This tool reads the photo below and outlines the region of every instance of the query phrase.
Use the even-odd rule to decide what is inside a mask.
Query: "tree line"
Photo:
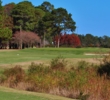
[[[59,36],[57,45],[59,48],[60,44],[60,34],[68,31],[69,32],[74,32],[76,28],[75,24],[76,24],[74,20],[72,18],[72,14],[68,13],[66,9],[64,8],[54,8],[54,5],[53,5],[49,2],[46,1],[42,3],[42,4],[38,6],[34,6],[31,2],[27,1],[23,1],[18,3],[19,4],[11,3],[7,4],[3,6],[2,5],[2,1],[0,0],[0,44],[2,48],[3,43],[8,44],[10,44],[10,40],[11,42],[11,46],[9,47],[13,47],[12,44],[16,47],[22,48],[22,45],[25,44],[27,45],[32,44],[36,44],[36,41],[43,46],[45,46],[47,42],[51,45],[54,41],[53,41],[55,36]],[[31,39],[32,40],[36,33],[36,39],[33,43],[28,41],[28,43],[26,42],[28,38],[23,39],[25,38],[21,35],[25,35],[23,34],[28,34]],[[15,35],[15,34],[19,34],[20,35]],[[23,41],[26,40],[25,42]],[[30,32],[30,36],[29,34]],[[38,38],[39,36],[39,40]],[[19,42],[16,42],[17,41]]]
[[[80,39],[82,48],[83,47],[102,47],[109,48],[110,46],[110,37],[105,35],[101,37],[102,36],[95,36],[91,34],[87,33],[89,34],[84,35],[80,34],[78,36]]]
[[[40,47],[45,47],[46,45],[50,46],[54,46],[58,47],[60,46],[73,47],[81,47],[96,46],[109,47],[109,45],[110,37],[106,36],[100,37],[94,36],[90,34],[82,35],[75,34],[74,32],[76,28],[76,22],[73,20],[72,15],[73,14],[69,13],[68,12],[65,8],[59,7],[61,8],[55,8],[54,5],[49,2],[46,1],[42,3],[42,4],[38,6],[34,6],[31,2],[27,1],[23,1],[16,4],[14,3],[10,3],[3,6],[2,3],[2,1],[0,0],[0,48],[21,48],[37,46]]]

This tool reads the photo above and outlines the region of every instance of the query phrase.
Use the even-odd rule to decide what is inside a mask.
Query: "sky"
[[[75,31],[75,33],[80,34],[86,35],[87,34],[91,34],[95,36],[102,36],[107,35],[105,36],[110,36],[110,0],[26,0],[32,2],[33,5],[36,6],[40,5],[45,1],[47,1],[54,5],[55,8],[59,8],[60,7],[64,8],[69,12],[67,13],[71,13],[72,15],[73,20],[76,22],[76,27],[77,27]],[[17,4],[18,3],[23,1],[25,0],[2,0],[3,4],[2,2],[3,5],[13,2]]]

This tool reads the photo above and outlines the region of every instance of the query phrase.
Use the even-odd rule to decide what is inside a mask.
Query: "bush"
[[[48,73],[49,71],[49,67],[42,65],[44,64],[39,64],[31,63],[31,64],[28,69],[28,74],[32,74],[43,73],[41,72],[45,73]]]
[[[31,63],[30,67],[29,65],[28,73],[31,74],[37,73],[42,71],[43,69],[43,65],[41,64],[38,65],[34,63]]]
[[[50,65],[52,69],[59,70],[64,70],[67,65],[67,61],[61,56],[59,56],[55,58],[51,60],[51,61]]]
[[[85,68],[89,67],[89,63],[85,61],[79,61],[78,64],[78,69],[85,69]]]
[[[0,83],[2,83],[8,78],[3,74],[1,75],[0,76]]]
[[[18,84],[20,82],[25,80],[25,71],[20,67],[22,66],[15,66],[15,67],[4,70],[3,74],[4,76],[4,81],[8,81],[6,82],[10,84],[10,87],[14,87],[13,86]]]
[[[110,78],[110,52],[109,55],[106,55],[103,60],[103,64],[102,62],[101,64],[97,71],[100,76],[105,75],[107,77],[105,78]]]
[[[80,92],[79,96],[76,98],[79,100],[88,100],[89,96],[88,94],[83,94],[83,92]]]

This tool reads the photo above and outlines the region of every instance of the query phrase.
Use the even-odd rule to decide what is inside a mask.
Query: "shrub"
[[[78,67],[76,68],[80,69],[84,69],[88,67],[89,67],[89,63],[85,61],[79,61],[78,63]]]
[[[32,74],[43,73],[41,72],[45,73],[48,73],[49,71],[49,67],[42,65],[44,64],[39,64],[31,63],[31,64],[28,69],[28,74]]]
[[[38,64],[40,65],[33,63],[31,63],[30,67],[29,65],[28,73],[31,74],[37,73],[42,71],[43,69],[43,64]]]
[[[8,78],[3,74],[1,75],[0,76],[0,83],[2,83]]]
[[[10,86],[10,87],[14,87],[13,86],[18,84],[20,82],[25,80],[25,71],[20,67],[22,66],[15,66],[15,67],[7,69],[4,70],[3,74],[5,78],[4,81],[6,80],[8,84],[9,82]]]
[[[67,65],[67,61],[61,56],[59,56],[55,58],[51,60],[51,61],[50,65],[52,69],[60,70],[64,70]]]
[[[103,59],[103,63],[101,63],[101,64],[97,71],[100,76],[105,75],[107,77],[105,78],[110,78],[110,52],[108,56],[107,54]]]

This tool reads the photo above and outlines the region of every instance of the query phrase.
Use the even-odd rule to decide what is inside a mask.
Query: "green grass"
[[[12,51],[0,51],[0,64],[11,64],[20,62],[35,61],[49,60],[56,57],[60,55],[66,58],[93,58],[96,56],[88,56],[83,54],[86,53],[106,53],[110,51],[110,49],[104,48],[33,48],[35,49],[29,48],[31,49],[27,49]]]
[[[6,50],[4,51],[0,51],[0,64],[2,67],[2,64],[12,64],[22,62],[26,62],[31,61],[29,62],[36,61],[40,61],[51,60],[51,59],[56,57],[60,55],[66,58],[72,59],[73,58],[82,58],[80,59],[87,58],[93,58],[96,56],[88,56],[83,54],[88,53],[108,53],[110,51],[109,47],[108,49],[106,48],[33,48],[35,49],[29,48],[31,49],[27,49],[11,51]],[[47,94],[37,93],[32,92],[20,91],[12,89],[4,88],[5,87],[0,87],[0,100],[73,100],[71,99],[65,98],[63,97],[55,96]],[[0,66],[0,76],[3,70]]]
[[[63,97],[52,95],[41,93],[30,92],[17,90],[3,87],[0,86],[0,100],[73,100],[75,99],[71,99]]]
[[[0,91],[0,99],[3,100],[50,100],[48,99],[41,97],[29,95],[17,93],[5,92],[1,91],[3,92]]]

